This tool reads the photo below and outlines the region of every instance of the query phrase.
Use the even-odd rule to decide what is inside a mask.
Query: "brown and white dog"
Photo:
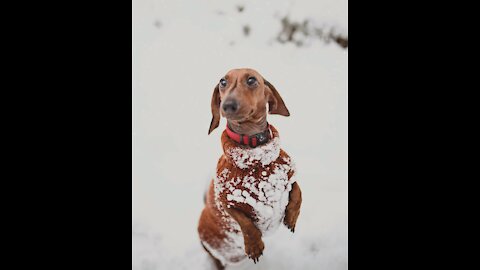
[[[227,265],[242,261],[248,256],[256,263],[264,250],[263,236],[272,232],[283,222],[290,230],[294,232],[302,200],[300,189],[294,178],[294,166],[290,158],[279,146],[279,136],[277,130],[266,122],[268,104],[268,113],[289,116],[289,112],[277,90],[257,72],[251,69],[235,69],[228,72],[215,87],[211,101],[212,119],[208,133],[210,134],[219,124],[221,115],[227,118],[227,126],[221,138],[224,153],[218,161],[216,177],[212,180],[206,196],[205,207],[199,220],[198,231],[202,244],[214,261],[218,269],[223,269]]]

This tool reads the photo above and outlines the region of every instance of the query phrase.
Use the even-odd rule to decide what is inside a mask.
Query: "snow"
[[[289,195],[295,174],[294,168],[289,157],[279,158],[287,164],[282,164],[278,162],[280,151],[279,138],[277,133],[273,133],[273,139],[264,145],[252,149],[243,147],[233,147],[226,149],[226,153],[238,168],[237,170],[249,169],[250,173],[241,178],[231,178],[229,173],[225,173],[225,169],[216,177],[215,186],[215,190],[219,190],[216,195],[224,191],[228,202],[228,206],[232,206],[236,203],[244,203],[251,206],[256,219],[255,224],[262,233],[263,237],[269,235],[277,229],[282,222],[285,209],[288,203]],[[261,179],[255,179],[251,174],[255,170],[261,170]],[[231,189],[241,183],[242,189]],[[273,165],[273,169],[269,174],[265,171]],[[287,176],[292,173],[291,179]],[[218,208],[222,211],[222,207]]]
[[[288,118],[270,115],[267,120],[281,133],[281,146],[297,164],[295,179],[302,190],[303,203],[294,235],[283,226],[264,238],[265,251],[256,265],[250,260],[236,266],[228,267],[228,270],[255,269],[347,269],[348,260],[347,207],[347,125],[348,51],[332,43],[313,41],[306,47],[299,48],[292,44],[279,45],[274,39],[281,29],[279,18],[287,14],[294,22],[313,17],[320,25],[324,23],[347,33],[347,0],[325,0],[315,1],[297,0],[237,1],[133,0],[133,35],[132,68],[133,108],[132,243],[132,269],[212,269],[212,265],[198,238],[197,223],[203,207],[203,195],[215,173],[216,164],[222,153],[220,135],[227,122],[222,118],[219,128],[207,137],[207,130],[211,120],[210,101],[214,85],[229,69],[248,66],[257,70],[276,87],[282,96],[291,114]],[[268,179],[252,189],[248,179],[243,186],[268,198],[266,193],[273,196],[267,185]],[[245,24],[251,28],[249,36],[245,38],[242,29]],[[244,12],[238,13],[236,5],[245,5]],[[241,238],[236,245],[242,247]],[[228,174],[228,170],[223,172],[225,178]]]
[[[233,194],[227,194],[227,199],[228,201],[232,201],[241,202],[241,203],[245,202],[246,197],[241,195],[242,191],[238,189],[236,189],[231,193]]]
[[[280,151],[280,143],[278,137],[276,137],[270,142],[264,145],[254,148],[250,149],[246,149],[239,147],[235,147],[229,150],[227,154],[231,157],[237,167],[245,169],[259,162],[263,165],[267,165],[276,160],[279,155]]]
[[[259,190],[257,194],[260,200],[255,208],[254,208],[259,220],[256,225],[262,232],[264,236],[267,236],[276,231],[276,230],[281,223],[284,216],[284,211],[288,203],[289,194],[293,181],[289,181],[288,176],[288,172],[290,171],[290,167],[277,164],[275,168],[266,181],[260,182],[258,186]]]

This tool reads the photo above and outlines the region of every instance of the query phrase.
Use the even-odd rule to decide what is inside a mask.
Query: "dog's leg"
[[[240,226],[244,239],[245,251],[246,255],[254,261],[254,263],[258,262],[259,258],[263,253],[264,248],[264,244],[261,238],[263,234],[259,230],[254,224],[252,220],[239,210],[233,208],[229,208],[225,207],[230,215],[237,221]]]
[[[300,212],[300,207],[302,202],[302,198],[301,191],[296,181],[292,185],[292,189],[289,194],[289,202],[287,206],[285,212],[284,223],[293,233],[295,230],[296,222]]]
[[[202,245],[205,250],[209,255],[210,257],[213,261],[215,265],[217,270],[224,270],[225,268],[221,262],[211,254],[209,250],[203,245],[203,242]]]

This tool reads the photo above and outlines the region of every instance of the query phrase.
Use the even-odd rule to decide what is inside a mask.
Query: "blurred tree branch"
[[[287,15],[281,19],[282,29],[277,36],[277,40],[281,43],[286,43],[291,42],[295,44],[300,47],[305,45],[305,42],[310,38],[314,37],[318,38],[328,44],[332,41],[334,42],[343,48],[348,48],[348,38],[346,35],[342,35],[338,30],[333,27],[323,26],[314,26],[311,20],[306,19],[302,22],[294,22],[289,19]]]

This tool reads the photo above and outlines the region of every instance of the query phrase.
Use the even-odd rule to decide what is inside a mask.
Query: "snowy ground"
[[[291,233],[283,227],[265,241],[265,251],[258,264],[247,263],[227,269],[347,269],[348,256],[347,249],[347,123],[348,51],[333,43],[327,44],[312,39],[309,46],[299,48],[291,44],[282,45],[274,41],[281,26],[278,18],[287,14],[293,19],[311,18],[323,24],[329,24],[347,31],[347,0],[295,1],[280,0],[262,1],[187,1],[133,0],[133,172],[132,269],[210,269],[210,263],[199,243],[196,228],[203,205],[202,197],[208,181],[212,178],[217,161],[221,154],[220,135],[225,125],[224,118],[217,130],[207,137],[210,120],[210,98],[215,85],[228,69],[251,66],[277,87],[291,113],[291,117],[269,116],[269,120],[280,132],[282,148],[297,162],[298,182],[303,192],[303,203],[295,234]],[[250,35],[245,37],[242,30],[245,24],[250,26]],[[245,6],[243,12],[238,12],[237,5]]]

